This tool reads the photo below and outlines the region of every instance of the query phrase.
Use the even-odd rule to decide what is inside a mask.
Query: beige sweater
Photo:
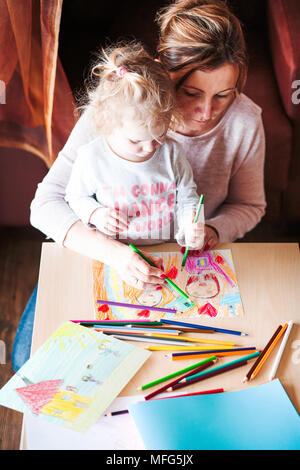
[[[218,230],[220,242],[230,242],[236,240],[255,227],[265,213],[264,170],[265,140],[260,108],[247,97],[242,94],[237,97],[218,124],[210,131],[198,137],[186,137],[169,130],[169,136],[180,143],[192,168],[199,193],[205,194],[205,222]],[[68,230],[79,218],[71,209],[65,199],[66,187],[69,181],[74,161],[77,157],[79,148],[97,137],[90,120],[89,112],[85,112],[78,121],[63,148],[48,173],[38,187],[31,205],[31,224],[61,245]]]

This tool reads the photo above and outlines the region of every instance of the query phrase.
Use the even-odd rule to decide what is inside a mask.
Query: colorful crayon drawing
[[[71,322],[64,322],[52,335],[6,384],[0,391],[0,404],[24,413],[28,413],[45,419],[51,422],[62,425],[76,431],[84,432],[97,420],[132,377],[148,358],[151,353],[114,338]]]
[[[184,298],[168,286],[160,290],[140,290],[130,286],[120,279],[116,271],[108,266],[96,261],[93,262],[93,291],[96,319],[100,320],[107,319],[146,319],[157,320],[163,317],[171,319],[196,318],[200,316],[219,317],[238,317],[243,315],[243,308],[236,277],[231,250],[215,250],[204,252],[200,255],[188,255],[184,270],[181,270],[182,254],[177,252],[163,253],[155,253],[162,258],[166,274],[184,291],[195,304],[192,308],[184,308]],[[96,302],[100,299],[141,305],[141,309],[128,309],[121,307],[102,305]],[[164,313],[147,310],[147,306],[173,308],[177,310],[175,314],[168,312]]]

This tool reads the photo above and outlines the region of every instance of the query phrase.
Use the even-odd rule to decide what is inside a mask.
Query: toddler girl
[[[172,82],[160,63],[152,59],[140,43],[132,43],[104,51],[99,62],[91,71],[98,81],[90,93],[85,112],[90,113],[90,120],[97,130],[97,138],[79,148],[66,191],[66,200],[83,223],[119,241],[141,245],[148,245],[176,239],[179,244],[195,249],[202,248],[204,237],[204,219],[202,214],[198,223],[193,223],[195,212],[199,199],[190,166],[180,146],[175,142],[165,137],[174,112],[175,101]]]

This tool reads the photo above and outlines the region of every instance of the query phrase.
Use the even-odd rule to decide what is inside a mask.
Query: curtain
[[[60,22],[62,7],[62,0],[0,0],[0,146],[24,149],[43,159],[47,167],[51,166],[68,137],[76,121],[77,117],[75,102],[61,63],[58,57],[58,43]]]

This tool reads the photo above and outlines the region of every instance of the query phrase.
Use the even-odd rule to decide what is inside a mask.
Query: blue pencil
[[[189,327],[200,329],[204,329],[213,330],[217,332],[221,332],[231,334],[243,336],[248,336],[248,334],[238,331],[226,329],[219,328],[212,326],[205,326],[196,324],[181,322],[173,320],[167,320],[162,318],[160,320],[162,323]]]

